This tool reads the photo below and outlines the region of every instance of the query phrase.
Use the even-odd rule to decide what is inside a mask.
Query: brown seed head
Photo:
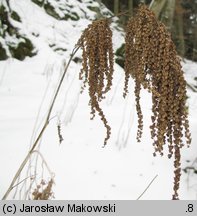
[[[79,78],[84,81],[84,85],[82,88],[82,92],[85,87],[87,83],[89,87],[89,93],[90,99],[89,103],[91,107],[92,120],[94,117],[97,111],[107,130],[107,137],[105,138],[104,145],[106,145],[111,133],[111,129],[102,110],[99,105],[100,101],[105,98],[105,94],[111,89],[114,69],[113,66],[114,62],[114,58],[112,44],[112,32],[109,26],[109,19],[102,19],[95,21],[86,28],[78,42],[78,44],[82,49],[82,56],[83,58],[82,67]]]
[[[52,188],[52,187],[54,183],[53,178],[52,180],[51,178],[49,182],[45,182],[44,180],[41,181],[39,185],[37,185],[36,190],[35,188],[32,194],[33,200],[48,200],[52,199],[54,194],[53,195]]]
[[[166,28],[162,23],[157,20],[153,12],[145,6],[141,4],[135,17],[130,19],[128,22],[126,30],[125,59],[125,80],[124,97],[128,92],[128,85],[129,77],[132,76],[135,80],[135,87],[136,103],[138,118],[138,127],[137,140],[140,141],[143,128],[142,113],[140,105],[140,94],[141,86],[149,90],[152,94],[152,110],[153,114],[151,118],[153,124],[150,126],[151,132],[151,136],[154,141],[153,146],[154,144],[155,151],[154,155],[158,152],[163,156],[163,148],[164,144],[168,143],[169,149],[169,157],[170,159],[174,152],[175,160],[175,172],[174,193],[173,198],[178,199],[178,192],[180,177],[180,149],[183,145],[183,136],[185,136],[188,146],[191,142],[191,136],[189,130],[189,125],[186,107],[186,84],[180,62],[171,37]]]

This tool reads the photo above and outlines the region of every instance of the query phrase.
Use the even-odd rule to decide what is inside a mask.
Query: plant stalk
[[[80,46],[76,46],[73,50],[71,54],[70,58],[65,68],[64,73],[63,73],[59,83],[57,89],[55,93],[51,104],[49,108],[49,109],[45,122],[43,126],[34,143],[23,161],[20,166],[15,175],[11,183],[3,197],[2,200],[6,200],[8,196],[14,187],[16,181],[19,176],[24,168],[27,162],[31,156],[37,146],[49,123],[49,122],[53,108],[57,98],[59,92],[66,74],[69,66],[74,56],[77,52],[79,50]]]

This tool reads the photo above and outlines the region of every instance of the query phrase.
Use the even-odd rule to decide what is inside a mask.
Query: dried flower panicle
[[[102,109],[100,107],[99,103],[105,98],[105,94],[111,89],[114,69],[113,67],[114,61],[114,57],[112,43],[112,32],[109,26],[109,19],[100,19],[102,20],[93,21],[84,31],[81,37],[78,42],[78,46],[82,47],[82,58],[83,56],[82,68],[79,77],[80,80],[83,80],[84,85],[82,88],[82,92],[85,87],[87,83],[89,87],[89,93],[90,99],[89,103],[91,107],[91,112],[92,116],[91,119],[95,118],[95,114],[97,111],[107,130],[107,135],[104,141],[104,145],[106,145],[111,133],[111,128],[108,123]]]
[[[48,182],[47,182],[43,180],[42,179],[39,185],[38,184],[35,190],[34,188],[33,194],[32,192],[33,200],[51,200],[49,199],[53,198],[53,196],[52,187],[54,183],[53,179],[49,179],[51,180]]]
[[[155,151],[154,156],[158,152],[163,156],[163,148],[164,144],[168,143],[169,153],[168,157],[171,158],[173,154],[175,158],[174,165],[175,169],[174,190],[173,199],[178,199],[178,192],[181,172],[180,165],[180,149],[183,147],[184,137],[185,136],[188,147],[191,142],[191,135],[189,129],[188,113],[186,107],[186,82],[183,76],[183,72],[181,66],[176,50],[170,35],[163,24],[157,20],[153,12],[145,6],[141,4],[135,17],[130,19],[128,22],[126,30],[125,59],[125,79],[124,98],[128,92],[128,82],[131,75],[135,81],[135,89],[136,103],[138,118],[138,128],[137,139],[139,142],[142,135],[143,125],[143,118],[140,103],[140,91],[142,87],[152,93],[152,125],[150,126],[151,132],[151,136],[154,141],[153,146],[154,144]]]

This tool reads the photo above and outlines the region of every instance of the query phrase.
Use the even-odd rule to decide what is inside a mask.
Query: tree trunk
[[[150,8],[155,14],[158,19],[160,15],[162,11],[162,8],[163,10],[165,3],[166,5],[167,0],[152,0],[152,1],[149,7],[150,7]]]
[[[116,16],[119,12],[119,0],[114,0],[114,13]]]
[[[178,41],[177,39],[178,44],[177,45],[178,53],[183,57],[184,57],[185,51],[185,44],[184,37],[183,22],[183,17],[182,13],[176,13],[175,22],[175,26],[176,30],[175,35],[176,33],[175,38],[176,39],[177,37]]]
[[[197,23],[194,29],[194,39],[193,48],[193,52],[192,59],[195,61],[197,61]]]
[[[192,20],[194,20],[193,27],[193,48],[192,59],[195,61],[197,61],[197,3],[195,0],[194,2],[194,17],[196,17]]]
[[[128,7],[130,16],[133,16],[133,0],[128,0]]]
[[[171,30],[173,22],[175,7],[176,0],[152,0],[151,4],[150,5],[150,9],[155,13],[156,17],[162,21],[167,27],[170,31]]]
[[[173,23],[174,14],[175,10],[176,0],[167,0],[165,4],[164,5],[163,10],[161,12],[161,20],[167,27],[170,31],[171,31]],[[181,22],[181,19],[180,20]]]

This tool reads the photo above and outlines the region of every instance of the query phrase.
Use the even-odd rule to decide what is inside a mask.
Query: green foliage
[[[8,50],[5,49],[1,43],[0,44],[0,60],[5,60],[10,56],[19,60],[24,60],[26,56],[32,57],[36,54],[34,51],[34,47],[30,40],[23,35],[20,34],[17,28],[12,25],[9,19],[13,19],[17,21],[21,22],[20,16],[14,11],[12,11],[10,18],[7,10],[2,4],[0,7],[0,15],[1,19],[0,26],[0,37],[3,42],[7,45],[8,49]],[[8,36],[14,39],[11,43],[7,38]]]
[[[0,60],[6,60],[8,57],[6,51],[3,47],[1,43],[0,44]]]
[[[125,44],[122,44],[121,47],[118,48],[115,53],[116,59],[115,57],[115,62],[123,68],[124,68],[125,60],[124,54],[125,52]]]
[[[12,11],[11,14],[11,18],[15,20],[16,21],[21,22],[20,16],[14,11]]]
[[[47,1],[41,0],[32,0],[32,2],[33,2],[39,6],[44,8],[47,14],[55,18],[55,19],[62,20],[68,20],[70,19],[76,21],[80,19],[80,18],[77,13],[68,11],[69,10],[65,10],[65,7],[61,7],[61,5],[58,9],[64,12],[64,16],[63,17],[59,15],[57,11],[56,12],[56,8],[52,5],[52,3],[46,0]],[[67,6],[71,8],[74,6],[71,5],[64,5]]]
[[[63,20],[67,20],[70,19],[76,21],[78,21],[80,18],[77,13],[73,12],[70,14],[65,14],[64,18],[63,19]]]
[[[97,13],[100,13],[100,9],[97,7],[88,6],[88,9]]]
[[[3,23],[7,21],[7,19],[5,18],[7,18],[6,14],[6,10],[4,6],[2,4],[0,7],[0,14],[1,20],[0,21]]]
[[[62,19],[60,17],[56,12],[54,7],[48,2],[47,1],[44,5],[44,10],[45,8],[46,13],[53,17],[57,19]]]
[[[32,0],[32,2],[33,2],[39,6],[43,6],[44,0]]]
[[[6,9],[2,4],[0,7],[0,8],[1,26],[1,32],[0,36],[6,37],[5,36],[5,32],[7,32],[10,34],[8,35],[12,35],[16,34],[16,27],[15,29],[9,21],[8,17],[8,13]]]
[[[9,48],[11,54],[13,58],[15,58],[22,61],[23,60],[24,60],[26,56],[32,57],[33,56],[37,53],[33,51],[34,49],[34,48],[30,40],[24,37],[22,37],[24,41],[17,44],[19,45],[15,46],[10,45]]]

